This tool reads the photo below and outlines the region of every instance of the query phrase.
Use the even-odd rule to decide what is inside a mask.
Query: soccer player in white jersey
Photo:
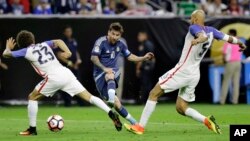
[[[232,43],[240,45],[240,51],[246,50],[246,47],[241,41],[234,37],[223,33],[219,31],[212,27],[206,26],[204,25],[205,15],[203,10],[197,10],[192,13],[191,18],[191,25],[185,39],[184,48],[183,48],[181,57],[179,61],[175,67],[160,77],[158,82],[155,86],[151,91],[148,99],[143,111],[138,125],[131,125],[125,124],[125,127],[130,131],[137,134],[144,134],[144,129],[151,115],[155,109],[158,98],[164,94],[175,90],[179,89],[179,91],[176,103],[176,109],[179,114],[189,117],[203,124],[216,133],[221,134],[220,127],[216,124],[215,119],[213,116],[206,117],[194,109],[188,106],[188,103],[195,101],[195,88],[199,81],[200,77],[200,71],[199,69],[201,61],[211,44],[213,39],[222,40]]]
[[[52,49],[59,47],[62,51],[61,55],[67,58],[71,56],[71,52],[66,45],[62,40],[56,40],[46,41],[41,43],[35,44],[35,38],[33,34],[29,31],[23,30],[18,33],[16,38],[17,44],[21,49],[14,51],[10,51],[15,48],[16,42],[12,37],[7,40],[6,44],[6,48],[3,53],[4,58],[16,57],[15,58],[23,57],[29,61],[38,74],[42,76],[45,79],[38,84],[28,97],[28,107],[29,127],[26,131],[20,132],[20,135],[37,135],[36,126],[36,121],[38,109],[38,100],[44,97],[49,97],[53,96],[56,91],[61,90],[66,92],[72,96],[77,95],[82,99],[87,101],[95,105],[105,111],[113,121],[118,132],[121,129],[122,125],[119,119],[118,114],[113,112],[101,99],[90,94],[80,83],[69,69],[61,65],[55,56]]]

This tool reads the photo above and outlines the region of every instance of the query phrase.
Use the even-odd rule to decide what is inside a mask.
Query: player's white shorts
[[[66,92],[72,96],[73,96],[82,92],[86,90],[82,85],[76,78],[72,72],[68,69],[66,68],[62,70],[61,69],[59,73],[51,75],[49,75],[43,80],[38,84],[36,85],[35,89],[42,94],[48,97],[54,95],[56,91],[61,90]]]
[[[160,77],[158,82],[160,85],[160,86],[164,91],[166,93],[179,89],[179,91],[178,96],[185,100],[185,101],[190,102],[195,101],[195,88],[197,85],[199,81],[200,77],[200,73],[198,73],[195,75],[185,74],[183,70],[181,71],[176,68],[173,68]]]

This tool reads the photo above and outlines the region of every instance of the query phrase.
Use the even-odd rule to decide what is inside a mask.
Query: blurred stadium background
[[[109,24],[112,22],[118,21],[124,26],[125,32],[123,36],[127,41],[130,51],[137,54],[138,43],[137,42],[137,33],[142,30],[146,30],[149,34],[151,40],[155,45],[156,66],[154,71],[153,82],[155,84],[159,76],[160,76],[175,65],[177,63],[180,56],[186,32],[187,32],[189,24],[185,17],[150,17],[146,16],[140,17],[119,17],[121,16],[105,17],[101,16],[95,17],[80,17],[66,15],[60,16],[53,15],[51,16],[37,16],[31,15],[13,16],[7,15],[0,18],[1,48],[1,53],[3,50],[5,45],[5,41],[8,37],[15,36],[19,30],[26,29],[31,31],[35,34],[37,42],[53,39],[62,38],[63,27],[66,25],[71,25],[74,31],[74,36],[78,42],[78,49],[83,62],[80,67],[80,81],[89,91],[95,95],[98,95],[95,86],[92,75],[92,70],[93,66],[90,60],[91,51],[93,47],[95,40],[101,36],[106,35]],[[17,60],[13,59],[9,60],[2,58],[2,62],[5,62],[9,67],[8,71],[1,69],[1,103],[6,103],[21,104],[20,100],[26,100],[28,94],[32,91],[34,87],[42,78],[38,76],[29,63],[24,60]],[[221,49],[223,45],[217,42],[216,41],[206,55],[201,65],[201,78],[196,90],[197,102],[215,103],[219,101],[213,101],[214,85],[218,85],[217,89],[221,84],[217,81],[221,81],[223,72],[219,78],[208,72],[212,65],[213,66],[223,67],[220,61],[222,57]],[[218,18],[209,18],[206,24],[227,31],[228,27],[233,27],[240,31],[238,35],[246,40],[248,39],[250,31],[249,27],[250,19],[246,17],[222,17]],[[124,102],[135,103],[138,94],[139,88],[138,80],[135,76],[135,64],[130,62],[125,61],[124,81],[123,86],[122,98]],[[242,68],[242,80],[240,100],[241,103],[247,103],[246,95],[249,78],[248,74]],[[173,92],[164,96],[162,100],[175,100],[176,96],[176,92]],[[55,97],[56,101],[61,98]],[[241,23],[240,26],[234,23]],[[214,76],[216,80],[211,80]]]

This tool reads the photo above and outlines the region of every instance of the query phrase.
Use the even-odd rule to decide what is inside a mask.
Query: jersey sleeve
[[[124,57],[128,57],[131,53],[128,49],[127,43],[126,43],[125,39],[121,39],[121,43],[123,44],[122,50],[121,51]]]
[[[101,44],[95,43],[95,44],[92,50],[91,55],[100,56],[101,52]]]
[[[220,31],[219,31],[216,29],[212,27],[210,27],[212,32],[213,32],[214,38],[218,40],[222,40],[225,34]]]
[[[27,50],[27,48],[24,48],[16,51],[12,51],[12,53],[11,51],[12,57],[16,58],[25,57]]]
[[[55,45],[53,41],[51,40],[49,41],[45,41],[46,44],[50,47],[54,49],[55,47]]]
[[[189,32],[195,37],[197,37],[197,34],[203,31],[201,27],[198,25],[191,25],[189,28]]]

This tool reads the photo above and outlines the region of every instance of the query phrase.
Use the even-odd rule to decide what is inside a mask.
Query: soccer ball
[[[62,117],[59,115],[51,115],[47,120],[48,127],[51,131],[56,132],[57,132],[63,129],[64,125],[64,121]]]

